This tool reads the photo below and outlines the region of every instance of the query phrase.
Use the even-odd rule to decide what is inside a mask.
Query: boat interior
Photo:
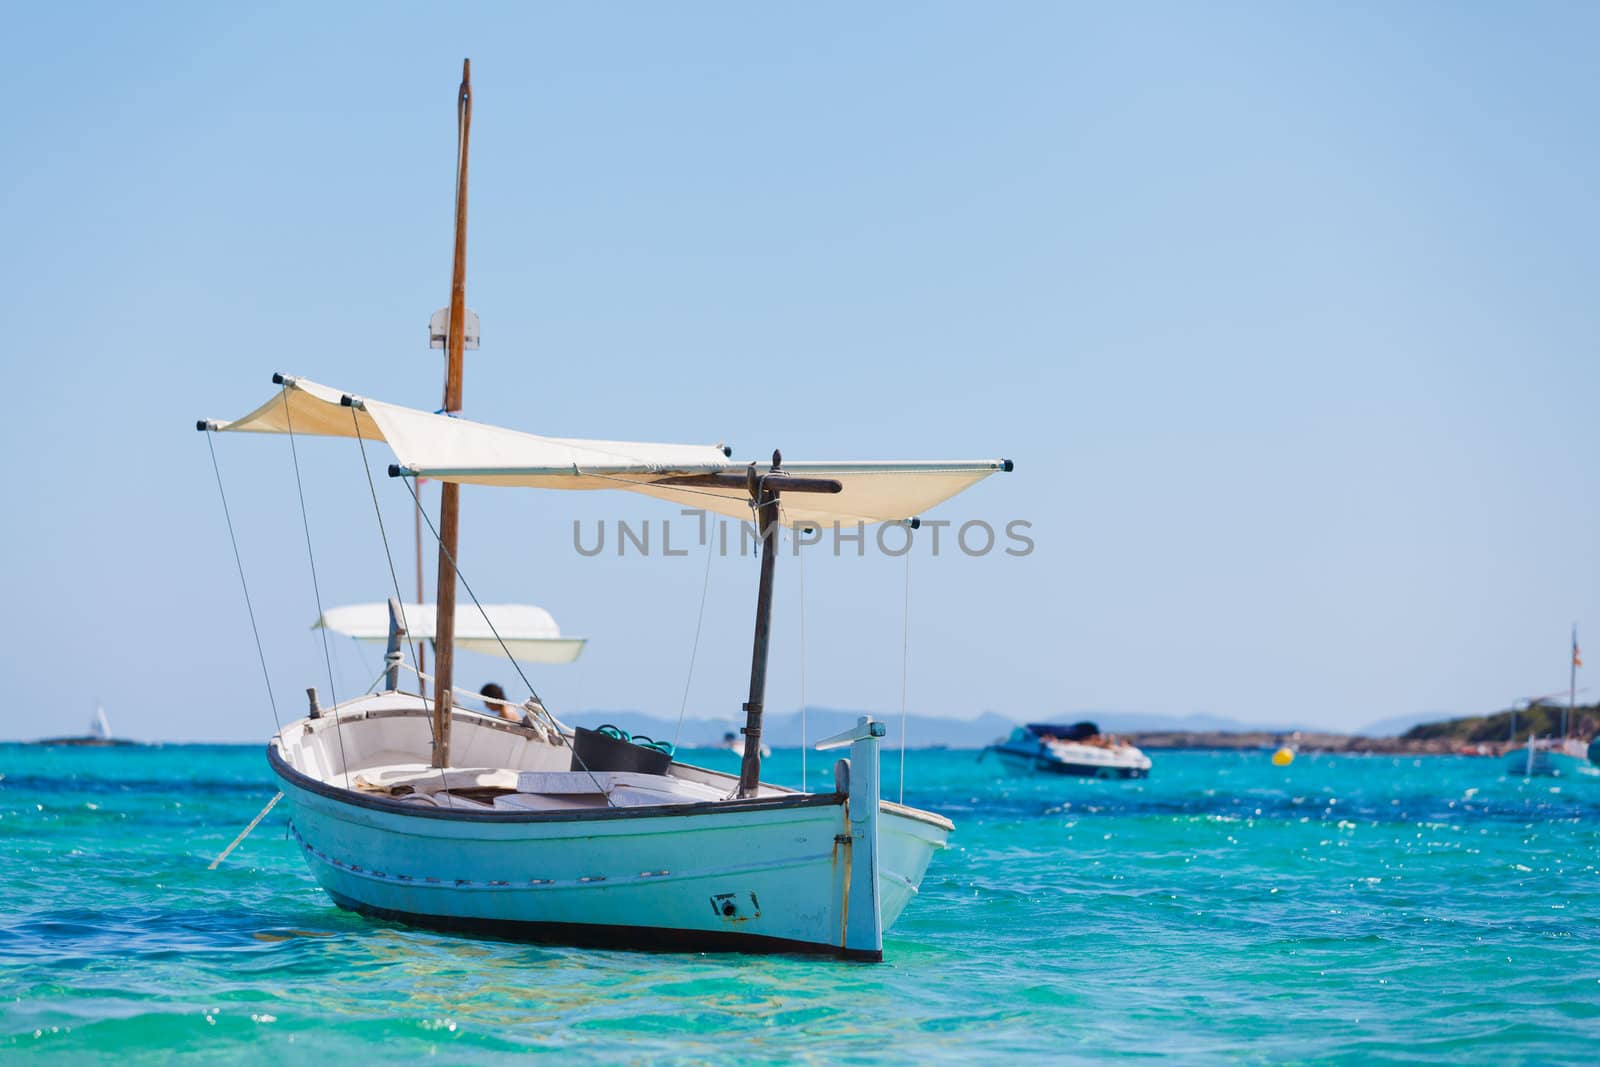
[[[532,812],[594,808],[701,804],[731,799],[738,785],[738,776],[675,762],[666,750],[605,734],[563,726],[554,720],[517,722],[458,707],[452,713],[450,767],[431,767],[432,737],[431,704],[416,694],[393,691],[362,696],[285,727],[274,739],[273,748],[289,767],[324,785],[419,806],[475,811]],[[762,782],[758,797],[794,795],[794,791]]]

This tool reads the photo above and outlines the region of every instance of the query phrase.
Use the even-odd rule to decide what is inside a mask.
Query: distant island
[[[1526,744],[1530,735],[1542,737],[1559,736],[1563,707],[1549,704],[1537,704],[1529,708],[1483,715],[1458,717],[1414,725],[1398,736],[1370,736],[1310,731],[1250,730],[1191,731],[1177,730],[1130,731],[1125,737],[1143,749],[1248,749],[1267,748],[1288,743],[1306,752],[1355,753],[1500,755]],[[1570,733],[1585,742],[1600,733],[1600,704],[1578,705],[1571,716]]]
[[[57,747],[61,746],[84,747],[120,747],[137,745],[137,743],[129,740],[114,738],[103,706],[98,706],[90,721],[88,734],[47,738],[27,743],[35,745]]]
[[[23,742],[30,745],[52,747],[82,747],[95,748],[118,747],[137,747],[142,743],[124,739],[117,739],[88,736],[66,736]]]
[[[1094,720],[1104,729],[1149,750],[1198,749],[1237,750],[1274,748],[1287,742],[1304,752],[1497,755],[1526,743],[1530,732],[1545,738],[1560,733],[1561,706],[1541,704],[1515,712],[1517,733],[1512,741],[1512,711],[1416,723],[1414,718],[1384,720],[1362,733],[1340,733],[1276,725],[1258,726],[1211,715],[1163,716],[1150,714],[1084,711],[1040,713],[1038,721]],[[652,738],[677,741],[684,748],[721,746],[724,735],[743,724],[731,714],[725,718],[687,717],[681,721],[628,710],[591,710],[563,715],[563,720],[590,728],[607,722]],[[907,747],[977,749],[1005,737],[1018,723],[1010,718],[988,710],[972,720],[913,714],[906,716]],[[795,747],[845,729],[864,711],[811,707],[802,726],[800,712],[768,712],[763,740],[774,747]],[[1576,707],[1571,726],[1573,736],[1586,740],[1600,733],[1600,703]],[[899,715],[872,713],[888,726],[887,746],[899,745]],[[1410,726],[1397,734],[1379,734],[1385,726]]]
[[[571,725],[590,727],[611,723],[634,734],[677,743],[681,748],[720,747],[727,732],[736,732],[743,724],[743,714],[731,712],[724,718],[686,717],[683,721],[630,710],[588,710],[560,714],[561,720]],[[953,719],[912,713],[906,716],[907,747],[981,748],[1007,734],[1018,724],[994,712],[985,712],[973,719]],[[799,747],[804,739],[813,742],[851,727],[865,711],[814,707],[807,709],[803,724],[800,711],[767,711],[762,741],[775,748]],[[888,732],[885,742],[889,747],[899,747],[900,717],[897,713],[871,712],[872,717],[887,724]]]
[[[1530,732],[1542,738],[1560,735],[1561,705],[1541,704],[1515,711],[1515,741],[1512,737],[1512,711],[1461,717],[1408,716],[1375,721],[1358,732],[1342,733],[1284,723],[1254,724],[1205,713],[1176,716],[1150,713],[1083,710],[1042,712],[1027,721],[1066,722],[1093,721],[1105,732],[1149,750],[1259,750],[1288,744],[1303,752],[1498,755],[1527,743]],[[726,734],[738,731],[743,716],[670,718],[637,711],[592,709],[559,713],[564,723],[592,728],[609,722],[634,734],[677,743],[683,749],[724,747]],[[976,717],[964,719],[913,713],[906,715],[907,747],[977,750],[1003,739],[1021,723],[996,711],[985,711]],[[774,748],[795,748],[851,727],[865,711],[812,707],[803,720],[799,710],[767,713],[763,740]],[[41,746],[118,747],[141,744],[110,736],[110,731],[96,722],[85,735],[18,742]],[[1600,733],[1600,705],[1578,705],[1572,718],[1571,735],[1586,742]],[[899,748],[901,720],[897,713],[872,712],[872,717],[886,724],[885,748]]]

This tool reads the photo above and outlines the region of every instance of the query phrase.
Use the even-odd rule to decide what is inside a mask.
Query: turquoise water
[[[205,868],[273,793],[260,747],[82,750],[0,747],[0,1061],[280,1063],[430,1056],[447,1063],[505,1063],[538,1051],[608,1062],[949,1062],[1166,1056],[1184,1061],[1594,1062],[1600,1038],[1600,782],[1507,779],[1490,759],[1305,757],[1279,770],[1262,754],[1158,753],[1152,779],[1139,784],[1007,778],[969,752],[911,752],[906,801],[950,815],[958,830],[885,945],[888,963],[868,966],[799,958],[620,953],[460,939],[360,919],[331,907],[286,839],[280,808],[214,873]],[[767,764],[771,780],[798,782],[799,752],[782,750]],[[897,758],[885,753],[886,793],[895,792]],[[731,754],[702,752],[702,762],[733,768]]]

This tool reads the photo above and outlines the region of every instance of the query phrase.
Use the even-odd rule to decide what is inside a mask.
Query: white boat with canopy
[[[553,616],[543,608],[524,604],[487,604],[480,606],[457,605],[455,611],[454,648],[491,655],[506,654],[525,664],[567,664],[577,660],[587,639],[563,636]],[[334,607],[320,616],[312,628],[325,628],[360,641],[388,643],[391,629],[390,607],[387,603],[375,602]],[[401,617],[405,619],[410,640],[435,642],[437,606],[432,603],[410,603],[401,606]]]
[[[1594,776],[1600,773],[1600,766],[1594,759],[1600,739],[1588,744],[1571,734],[1576,718],[1576,693],[1583,690],[1576,686],[1576,671],[1583,666],[1575,622],[1572,629],[1569,668],[1569,685],[1566,690],[1567,701],[1560,714],[1560,737],[1539,737],[1532,725],[1534,711],[1560,695],[1559,691],[1528,699],[1524,702],[1530,718],[1530,729],[1524,745],[1516,746],[1517,705],[1513,705],[1511,717],[1511,746],[1505,756],[1505,769],[1508,774],[1527,778],[1547,776]]]
[[[456,237],[444,413],[430,413],[280,374],[272,397],[238,420],[200,422],[203,431],[343,437],[388,445],[396,460],[389,473],[414,494],[418,477],[441,481],[437,605],[391,603],[328,611],[318,624],[368,640],[387,640],[387,670],[383,689],[324,709],[312,689],[309,715],[278,730],[267,753],[291,813],[291,832],[316,878],[337,904],[359,912],[428,927],[522,938],[638,948],[812,952],[881,960],[884,934],[914,896],[932,857],[954,827],[945,817],[881,799],[878,752],[884,726],[867,718],[815,747],[850,750],[835,766],[833,790],[807,793],[760,781],[761,739],[775,566],[780,529],[840,523],[905,522],[1011,464],[1007,461],[838,463],[734,463],[722,447],[546,437],[459,418],[464,324],[464,246],[470,81],[461,86]],[[491,605],[455,605],[460,484],[557,490],[621,489],[757,522],[761,565],[741,770],[736,776],[677,762],[668,750],[561,723],[533,694],[519,723],[458,707],[451,679],[454,648],[497,648],[515,661],[554,662],[573,641]],[[434,639],[437,655],[431,696],[402,686],[407,640]]]

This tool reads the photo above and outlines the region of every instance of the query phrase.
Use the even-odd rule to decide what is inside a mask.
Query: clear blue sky
[[[475,61],[469,293],[485,331],[465,374],[468,415],[550,434],[737,444],[741,458],[782,447],[791,458],[1014,457],[1019,467],[951,503],[938,517],[1031,520],[1038,548],[1027,560],[914,557],[910,703],[919,712],[1030,717],[1106,708],[1356,727],[1387,715],[1484,710],[1565,684],[1568,625],[1585,622],[1600,663],[1596,399],[1600,394],[1600,161],[1593,5],[1413,4],[898,4],[47,6],[11,9],[0,86],[0,292],[11,403],[0,430],[9,464],[0,738],[79,730],[100,698],[120,732],[134,737],[264,739],[270,720],[197,416],[236,417],[269,395],[274,369],[414,406],[436,406],[441,363],[424,345],[427,315],[447,301],[455,88],[463,55]],[[592,645],[581,665],[536,673],[552,706],[677,712],[698,601],[701,559],[581,559],[570,549],[572,518],[663,518],[673,510],[634,496],[467,490],[461,566],[489,599],[539,602]],[[326,686],[286,440],[218,438],[279,703],[298,715],[306,685]],[[807,563],[808,700],[886,711],[899,708],[902,566],[894,560]],[[357,456],[349,442],[307,442],[301,452],[326,603],[382,599],[389,581]],[[689,713],[736,718],[746,676],[755,563],[717,562]],[[799,703],[797,570],[783,569],[770,705]],[[365,685],[378,657],[341,641],[338,696]],[[380,480],[391,529],[409,546],[404,491]],[[465,656],[461,681],[511,680],[503,664]]]

